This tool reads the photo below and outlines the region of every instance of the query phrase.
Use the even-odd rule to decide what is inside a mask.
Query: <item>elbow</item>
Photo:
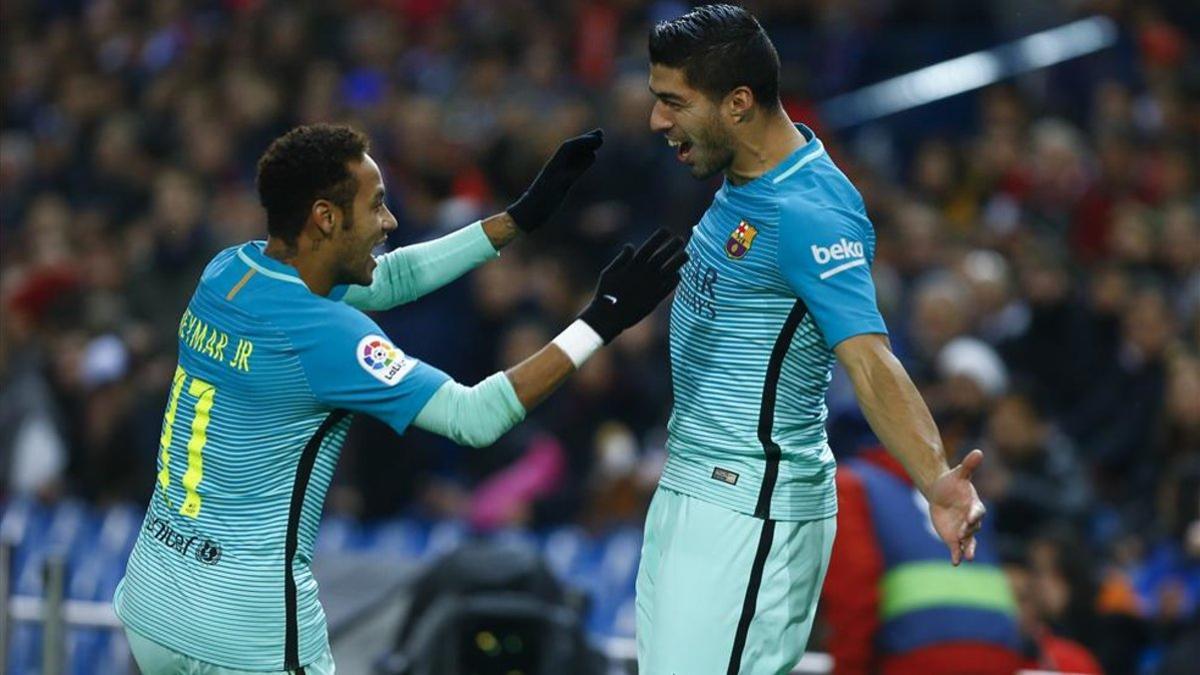
[[[512,410],[504,399],[503,394],[496,386],[496,375],[470,388],[457,385],[457,399],[451,416],[449,437],[461,445],[473,448],[484,448],[492,445],[520,421],[523,417],[524,410]],[[504,378],[504,374],[499,374],[499,378]]]
[[[458,441],[461,444],[476,449],[480,449],[488,447],[492,445],[503,436],[506,431],[505,429],[493,428],[495,429],[478,430],[468,433],[464,433]]]
[[[908,387],[904,386],[905,382],[911,383],[903,367],[895,356],[889,352],[868,352],[843,361],[843,365],[858,397],[861,402],[868,401],[877,406],[882,405],[885,399],[904,392]]]
[[[454,430],[453,439],[461,445],[472,448],[479,449],[491,446],[503,436],[513,425],[504,423],[494,418],[484,422],[491,416],[481,415],[474,415],[465,411],[458,417],[459,421]]]

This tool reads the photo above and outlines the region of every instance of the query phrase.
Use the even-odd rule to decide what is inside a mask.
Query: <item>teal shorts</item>
[[[640,675],[787,675],[802,657],[811,630],[836,531],[836,516],[814,521],[768,521],[743,514],[659,486],[648,511],[636,590],[638,671]]]
[[[331,652],[327,650],[318,660],[305,666],[299,671],[279,671],[271,672],[239,670],[215,665],[192,658],[162,645],[133,631],[126,627],[125,631],[132,653],[142,675],[287,675],[302,672],[306,675],[334,675],[335,668]]]

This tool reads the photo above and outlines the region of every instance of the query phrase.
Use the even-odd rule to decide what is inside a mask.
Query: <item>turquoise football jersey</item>
[[[297,668],[318,659],[328,648],[326,622],[310,567],[323,502],[353,412],[373,415],[402,433],[448,376],[398,350],[368,316],[338,300],[345,286],[324,297],[311,293],[294,268],[264,255],[265,242],[259,241],[224,250],[209,263],[178,327],[179,360],[164,413],[155,492],[113,603],[118,615],[132,630],[191,657],[233,669],[274,671]]]
[[[772,170],[740,186],[725,182],[693,232],[671,313],[670,340],[674,406],[669,425],[668,458],[661,481],[666,487],[757,517],[781,520],[816,520],[836,513],[835,463],[827,442],[825,397],[835,359],[833,348],[845,338],[864,333],[887,333],[878,310],[870,270],[876,239],[860,195],[827,155],[820,140],[805,126],[797,125],[808,141]]]

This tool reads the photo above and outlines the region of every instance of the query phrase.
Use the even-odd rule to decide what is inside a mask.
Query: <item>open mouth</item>
[[[688,161],[692,147],[692,143],[689,141],[677,141],[668,138],[668,143],[675,149],[676,153],[677,159],[684,162]]]

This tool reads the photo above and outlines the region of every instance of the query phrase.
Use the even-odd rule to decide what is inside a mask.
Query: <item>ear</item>
[[[323,238],[327,238],[331,236],[335,228],[342,217],[341,209],[331,202],[323,199],[318,199],[313,203],[310,215],[310,220],[321,233]]]
[[[750,120],[752,116],[755,102],[754,94],[749,87],[743,85],[735,88],[726,95],[723,106],[735,124]]]

